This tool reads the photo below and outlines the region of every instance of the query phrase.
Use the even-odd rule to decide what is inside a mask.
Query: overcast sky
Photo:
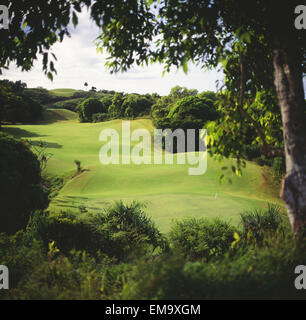
[[[147,68],[136,67],[125,73],[120,73],[115,75],[111,75],[104,66],[107,55],[96,52],[94,41],[99,34],[99,30],[94,23],[90,21],[88,11],[84,11],[79,17],[79,24],[76,29],[71,28],[72,38],[65,38],[62,43],[58,43],[53,46],[52,51],[57,57],[56,68],[58,73],[53,82],[47,79],[42,70],[42,64],[41,60],[36,61],[33,68],[30,72],[22,72],[13,65],[11,65],[9,70],[5,70],[3,74],[0,78],[14,81],[21,80],[27,83],[28,87],[35,87],[42,86],[48,89],[65,88],[84,89],[84,83],[88,81],[89,87],[94,86],[100,89],[105,89],[119,91],[141,93],[151,93],[156,92],[162,95],[168,94],[171,88],[177,85],[198,89],[200,91],[211,90],[216,91],[216,80],[222,80],[222,74],[215,71],[205,71],[200,68],[191,65],[187,75],[181,70],[177,71],[176,69],[162,77],[163,70],[163,66],[156,64]]]

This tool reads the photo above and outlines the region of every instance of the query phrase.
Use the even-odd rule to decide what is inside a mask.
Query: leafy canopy
[[[28,70],[33,66],[33,62],[39,55],[43,55],[43,68],[50,79],[56,71],[54,65],[56,58],[53,54],[49,55],[52,45],[70,35],[69,24],[78,25],[78,15],[84,6],[89,8],[91,17],[103,31],[97,40],[98,49],[106,48],[109,55],[108,65],[112,71],[127,70],[135,63],[140,65],[155,62],[164,62],[167,70],[174,66],[182,66],[186,72],[188,61],[192,61],[202,66],[215,66],[226,58],[232,52],[239,42],[246,43],[252,43],[259,38],[263,46],[257,47],[269,46],[270,41],[276,34],[286,37],[290,31],[293,38],[296,48],[305,54],[305,34],[294,29],[294,8],[300,2],[296,0],[279,2],[262,0],[253,1],[235,0],[208,0],[204,1],[186,0],[105,1],[97,0],[59,0],[39,1],[31,0],[24,2],[7,0],[2,3],[8,5],[11,17],[9,30],[0,29],[0,44],[2,49],[0,57],[0,68],[8,67],[10,62],[16,62],[18,67],[24,70]],[[278,9],[282,5],[288,12],[287,17],[278,17]],[[257,53],[253,53],[252,60],[256,62]]]

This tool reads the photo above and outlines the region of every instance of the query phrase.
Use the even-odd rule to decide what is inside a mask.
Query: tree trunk
[[[302,57],[300,48],[296,48],[294,41],[282,39],[275,40],[273,58],[274,72],[274,79],[277,95],[282,117],[286,160],[286,175],[282,183],[281,194],[282,199],[285,201],[293,231],[297,235],[306,225],[306,109],[303,86],[302,69],[301,65]]]

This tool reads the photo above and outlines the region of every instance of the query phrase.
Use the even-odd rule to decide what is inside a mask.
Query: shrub
[[[0,202],[1,206],[0,217],[0,232],[14,233],[19,230],[25,227],[32,211],[39,209],[44,209],[48,204],[48,198],[47,194],[43,189],[41,182],[41,175],[40,164],[35,156],[24,143],[0,132]]]
[[[179,250],[187,258],[193,260],[203,259],[208,260],[213,257],[217,257],[226,253],[229,249],[234,239],[235,228],[229,224],[218,219],[213,220],[201,219],[189,219],[180,222],[176,222],[172,228],[170,234],[170,241],[174,248]]]
[[[36,241],[32,241],[30,244],[25,242],[23,237],[24,235],[22,231],[18,231],[14,236],[9,236],[6,234],[0,232],[0,250],[1,264],[8,266],[10,275],[10,289],[16,288],[19,282],[26,276],[32,273],[33,269],[39,265],[44,258],[44,252],[41,245]],[[0,290],[0,300],[3,298],[6,290]]]
[[[64,253],[67,254],[73,249],[86,251],[93,254],[100,250],[103,250],[103,245],[106,239],[103,239],[103,235],[97,233],[93,225],[86,221],[77,220],[74,215],[67,213],[53,214],[38,212],[33,215],[27,228],[27,238],[31,239],[32,238],[43,241],[46,248],[48,248],[49,243],[54,241],[56,246]]]
[[[280,208],[276,206],[269,205],[267,210],[264,211],[260,210],[255,210],[251,212],[246,212],[240,215],[241,219],[241,223],[243,230],[244,235],[250,237],[254,239],[258,242],[262,241],[267,233],[275,233],[279,228],[283,226],[283,221],[284,221],[280,212]]]
[[[120,202],[108,209],[105,213],[90,215],[78,218],[73,215],[68,213],[54,214],[43,214],[37,211],[31,219],[27,229],[27,237],[42,240],[47,247],[50,242],[54,241],[61,251],[67,253],[74,249],[77,250],[84,250],[92,255],[96,255],[98,251],[121,260],[127,259],[129,255],[138,250],[152,251],[158,247],[165,248],[167,243],[153,223],[144,213],[141,209],[140,205],[134,203],[129,206]]]
[[[1,262],[9,267],[10,275],[10,290],[0,290],[0,299],[39,299],[70,299],[111,299],[117,292],[121,290],[123,284],[122,275],[130,266],[123,264],[117,265],[105,255],[101,255],[96,258],[90,257],[87,253],[78,251],[73,251],[66,255],[57,248],[54,243],[49,243],[47,249],[35,240],[29,241],[21,231],[17,234],[11,237],[0,233],[0,252]]]
[[[305,299],[306,295],[305,290],[296,290],[294,286],[294,270],[297,265],[303,264],[305,253],[305,244],[299,248],[296,242],[290,237],[284,237],[279,234],[270,238],[265,247],[249,244],[246,250],[240,250],[234,255],[227,254],[216,261],[204,262],[189,262],[176,255],[165,255],[147,262],[140,261],[127,276],[129,280],[122,293],[122,299],[184,300],[191,299],[195,300],[212,299]]]
[[[118,240],[120,239],[131,249],[139,244],[150,244],[154,249],[158,247],[167,248],[167,242],[151,219],[143,212],[141,204],[134,202],[130,205],[125,205],[121,201],[114,204],[114,206],[110,208],[102,219],[109,229],[113,238]],[[99,216],[93,216],[93,223],[95,224],[99,222],[100,218]]]
[[[0,251],[1,263],[8,266],[10,271],[10,290],[0,290],[0,299],[114,299],[152,299],[156,300],[201,299],[306,299],[305,290],[295,290],[294,281],[297,276],[294,272],[296,266],[305,264],[305,251],[306,239],[295,239],[290,231],[282,232],[276,221],[277,210],[258,213],[258,217],[269,215],[274,228],[266,227],[269,223],[260,223],[265,229],[277,231],[265,233],[265,242],[260,244],[256,241],[248,241],[247,237],[243,237],[235,244],[235,250],[228,250],[229,241],[225,241],[230,230],[229,225],[223,221],[193,220],[184,221],[175,225],[175,241],[174,250],[161,251],[157,254],[135,255],[127,262],[118,261],[117,254],[122,258],[140,246],[145,248],[148,244],[153,247],[165,243],[157,229],[144,214],[139,204],[124,205],[120,202],[102,214],[74,216],[69,214],[51,215],[47,213],[37,212],[32,216],[26,231],[10,236],[0,233]],[[189,261],[189,251],[193,252],[192,244],[197,247],[202,238],[211,238],[208,243],[213,243],[217,238],[219,243],[223,243],[222,253],[201,261]],[[88,252],[72,249],[77,247],[88,248]],[[185,234],[189,240],[187,246],[182,231],[187,230]],[[206,235],[191,229],[207,230]],[[186,252],[184,257],[179,251]],[[133,248],[125,248],[128,244]]]

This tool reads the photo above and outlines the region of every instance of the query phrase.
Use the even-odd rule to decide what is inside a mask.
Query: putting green
[[[218,178],[221,173],[221,166],[231,165],[232,161],[228,160],[221,164],[208,157],[207,171],[204,175],[196,176],[188,175],[189,164],[181,165],[102,165],[99,160],[99,152],[103,144],[99,139],[100,132],[107,128],[116,129],[121,135],[122,121],[118,120],[97,124],[79,123],[74,113],[66,110],[55,110],[49,109],[47,113],[48,122],[32,125],[5,126],[6,131],[20,138],[24,138],[36,141],[45,141],[48,145],[48,152],[53,154],[46,171],[48,175],[58,176],[76,171],[74,160],[79,160],[85,170],[67,183],[50,205],[53,210],[60,211],[68,209],[82,215],[80,206],[89,211],[95,212],[116,200],[121,200],[128,202],[135,200],[143,202],[147,207],[146,211],[164,232],[168,231],[172,220],[190,217],[218,217],[236,223],[242,211],[258,207],[266,207],[268,202],[279,203],[278,199],[274,196],[275,192],[267,185],[262,173],[262,168],[252,163],[248,163],[242,177],[232,176],[232,184],[220,184]],[[150,119],[138,119],[131,122],[131,130],[141,129],[154,130]]]

